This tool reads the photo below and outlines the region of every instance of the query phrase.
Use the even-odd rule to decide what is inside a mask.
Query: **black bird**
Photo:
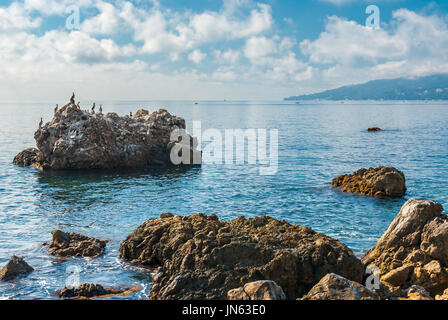
[[[39,125],[39,129],[42,127],[43,123],[43,119],[41,117]]]
[[[70,101],[72,104],[75,104],[75,94],[73,93],[71,98]]]
[[[96,105],[97,104],[93,103],[92,110],[91,108],[93,115],[95,113],[95,109]]]

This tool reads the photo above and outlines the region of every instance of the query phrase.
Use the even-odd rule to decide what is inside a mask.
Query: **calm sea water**
[[[200,102],[197,106],[192,102],[113,102],[101,101],[106,112],[128,113],[142,106],[151,111],[163,107],[172,113],[185,118],[190,129],[193,120],[202,120],[202,129],[262,128],[279,130],[279,172],[272,176],[261,176],[255,166],[244,166],[204,165],[201,169],[159,171],[108,172],[49,174],[42,174],[30,168],[19,168],[12,164],[13,157],[24,148],[35,146],[33,134],[41,117],[49,122],[55,104],[62,101],[46,103],[0,103],[0,265],[4,265],[13,254],[23,256],[36,270],[26,278],[0,284],[0,298],[25,299],[54,299],[52,292],[65,286],[69,267],[80,267],[80,283],[93,282],[109,287],[130,287],[139,283],[139,291],[127,297],[117,297],[113,299],[143,299],[149,291],[149,276],[146,271],[128,265],[119,260],[118,249],[121,241],[140,224],[165,212],[186,215],[200,212],[217,214],[221,219],[229,220],[242,215],[249,217],[268,215],[297,224],[308,226],[344,242],[358,255],[370,248],[387,228],[407,198],[416,197],[436,200],[447,206],[448,199],[448,106],[441,103],[319,104],[297,104],[286,102]],[[395,166],[403,171],[407,178],[408,192],[404,198],[396,200],[378,200],[355,195],[343,194],[331,188],[331,179],[340,174],[350,173],[362,167],[375,167],[380,165]],[[47,254],[41,243],[51,240],[50,232],[55,229],[77,232],[103,239],[110,239],[105,256],[95,259],[73,259],[63,262]],[[378,133],[366,133],[366,127],[381,126],[385,131]]]

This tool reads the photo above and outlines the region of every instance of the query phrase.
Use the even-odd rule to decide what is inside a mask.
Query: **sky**
[[[73,90],[85,100],[276,100],[289,96],[316,92],[344,85],[362,83],[377,79],[405,77],[409,78],[448,72],[448,1],[362,0],[152,0],[1,0],[0,5],[0,100],[31,101],[51,101],[68,98]],[[366,25],[368,5],[376,5],[379,10],[379,29]]]

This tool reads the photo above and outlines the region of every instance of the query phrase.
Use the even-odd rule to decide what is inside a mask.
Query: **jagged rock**
[[[286,298],[284,293],[281,287],[277,285],[274,281],[266,280],[262,281],[257,281],[245,284],[244,287],[239,288],[230,290],[227,295],[229,300],[283,300]]]
[[[332,186],[348,193],[356,193],[379,198],[393,198],[402,197],[406,192],[406,182],[404,174],[400,171],[391,167],[377,167],[379,168],[361,169],[352,174],[344,175],[339,176],[332,181]]]
[[[405,265],[403,266],[390,271],[386,274],[381,277],[381,281],[389,284],[393,286],[400,286],[404,285],[409,278],[409,276],[412,272],[414,268],[410,265]]]
[[[412,285],[411,287],[406,290],[405,289],[405,294],[406,298],[401,300],[434,300],[430,295],[423,287],[415,285]]]
[[[382,129],[378,127],[370,127],[372,128],[368,128],[367,131],[370,132],[378,132],[382,131]]]
[[[10,260],[0,271],[0,280],[2,281],[6,281],[11,280],[21,275],[24,275],[29,273],[33,271],[34,270],[31,266],[26,263],[24,259],[16,256],[13,256]]]
[[[171,141],[171,134],[175,129],[184,130],[186,127],[184,119],[172,115],[165,110],[161,109],[151,114],[145,110],[139,110],[132,117],[128,116],[121,117],[114,113],[105,114],[84,111],[72,102],[55,112],[54,117],[50,122],[40,127],[34,135],[38,149],[28,149],[17,156],[14,162],[20,165],[33,165],[43,170],[48,169],[103,169],[126,168],[144,168],[154,166],[169,166],[173,165],[170,157],[171,151],[182,154],[182,147],[190,152],[191,157],[196,157],[200,163],[201,154],[196,149],[198,141],[187,134],[184,140],[180,138],[176,141]]]
[[[153,219],[147,221],[130,234],[120,247],[120,257],[126,261],[151,267],[160,267],[159,273],[154,277],[149,298],[170,300],[189,299],[226,299],[229,290],[243,286],[247,283],[259,280],[273,280],[283,289],[288,299],[300,298],[327,273],[336,272],[355,281],[362,281],[364,266],[345,245],[336,240],[305,227],[294,225],[265,216],[249,219],[241,217],[229,222],[221,221],[214,215],[196,214],[187,217],[178,216]]]
[[[331,273],[322,278],[308,293],[302,300],[380,300],[380,297],[374,292],[360,284],[335,274]]]
[[[48,249],[48,253],[55,256],[65,257],[78,256],[86,257],[90,257],[94,258],[104,254],[106,245],[106,241],[100,240],[82,235],[70,232],[71,233],[66,233],[59,230],[55,230],[51,233],[53,237]]]
[[[378,266],[382,275],[382,280],[406,288],[414,284],[422,286],[432,295],[438,294],[448,287],[448,259],[446,253],[448,242],[444,241],[448,235],[448,217],[442,214],[443,206],[434,201],[411,199],[403,205],[400,212],[373,248],[360,258],[366,266]]]
[[[78,287],[74,288],[66,288],[56,291],[56,295],[60,298],[93,298],[100,297],[108,295],[116,295],[125,292],[125,290],[109,289],[97,284],[83,284]]]
[[[19,166],[26,167],[39,163],[40,155],[40,151],[36,148],[28,148],[16,155],[13,161],[13,163]]]
[[[435,300],[448,300],[448,289],[444,289],[446,290],[440,295],[436,295]]]

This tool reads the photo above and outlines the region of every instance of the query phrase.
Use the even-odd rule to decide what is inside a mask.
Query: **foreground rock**
[[[26,167],[31,166],[35,164],[38,164],[40,160],[40,152],[38,149],[34,148],[28,148],[21,152],[14,158],[13,163],[19,166]]]
[[[53,237],[48,249],[48,253],[55,256],[64,257],[78,256],[79,257],[90,257],[94,258],[104,254],[106,246],[106,241],[104,241],[89,237],[75,233],[66,233],[59,230],[55,230],[51,233]]]
[[[404,289],[417,285],[428,291],[433,297],[437,294],[441,294],[448,286],[448,217],[442,214],[443,208],[439,203],[432,201],[411,199],[405,203],[400,212],[373,248],[366,253],[362,259],[366,266],[377,266],[381,274],[381,281],[389,286]]]
[[[13,256],[10,260],[0,271],[0,280],[2,281],[6,281],[11,280],[19,276],[24,275],[30,273],[34,270],[31,266],[26,263],[24,259],[16,256]]]
[[[377,294],[360,284],[335,274],[328,274],[323,278],[313,287],[303,299],[304,300],[379,300],[380,298]]]
[[[121,294],[125,292],[125,290],[107,289],[100,285],[96,284],[83,284],[78,287],[74,288],[66,288],[56,291],[56,295],[60,298],[98,298],[103,297],[109,295],[116,295]]]
[[[170,300],[189,299],[226,299],[228,291],[257,280],[271,280],[276,282],[283,290],[287,298],[294,299],[304,296],[325,274],[333,272],[340,274],[354,281],[362,281],[364,270],[363,265],[345,245],[336,240],[305,227],[294,225],[268,217],[260,217],[249,219],[241,217],[229,222],[219,221],[215,215],[209,216],[198,214],[185,217],[164,214],[164,218],[148,220],[127,237],[120,247],[121,258],[132,263],[153,267],[160,267],[158,274],[154,277],[150,295],[150,299],[166,299]]]
[[[274,281],[266,280],[264,281],[258,281],[249,283],[239,288],[230,290],[227,295],[229,300],[265,300],[263,301],[272,300],[284,300],[286,297],[281,287],[277,285]]]
[[[103,169],[126,168],[144,168],[154,166],[169,166],[173,165],[170,158],[171,150],[181,155],[181,148],[190,152],[191,157],[196,157],[196,164],[200,164],[201,154],[196,149],[198,141],[185,133],[185,141],[179,139],[171,142],[171,134],[175,129],[184,130],[186,127],[184,119],[172,115],[165,110],[161,109],[151,114],[145,110],[140,110],[132,116],[121,117],[114,113],[107,114],[84,111],[74,103],[74,97],[71,102],[60,109],[55,111],[54,118],[48,123],[39,127],[34,136],[37,144],[37,149],[31,148],[22,152],[14,158],[14,163],[23,166],[32,165],[41,169]],[[192,160],[187,164],[193,164]]]
[[[365,194],[363,195],[381,198],[393,198],[402,197],[406,192],[406,180],[404,174],[400,171],[391,167],[377,167],[379,168],[361,169],[352,174],[342,175],[334,179],[333,178],[332,186],[336,188],[340,188],[343,192]]]

